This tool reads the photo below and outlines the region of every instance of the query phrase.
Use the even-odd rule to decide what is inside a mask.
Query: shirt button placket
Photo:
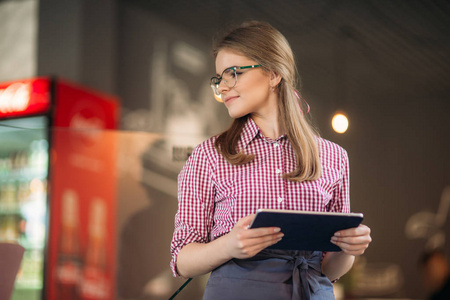
[[[284,208],[283,201],[284,203],[284,200],[282,196],[279,196],[277,199],[277,201],[280,207],[283,208]],[[275,168],[275,173],[281,176],[282,170],[279,166]],[[273,144],[274,148],[280,152],[279,146],[281,145],[277,142],[274,142]]]

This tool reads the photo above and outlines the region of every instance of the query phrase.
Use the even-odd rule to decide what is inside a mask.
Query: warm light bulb
[[[223,99],[222,101],[221,96],[219,96],[214,93],[213,92],[215,100],[219,102],[223,102]]]
[[[219,102],[223,102],[222,97],[221,99],[221,95],[217,95],[214,88],[211,86],[215,100]]]
[[[340,113],[337,113],[333,116],[332,121],[332,127],[337,133],[341,133],[341,134],[346,132],[348,128],[349,124],[348,119],[344,114]]]

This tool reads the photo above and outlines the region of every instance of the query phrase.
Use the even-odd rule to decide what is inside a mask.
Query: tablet
[[[293,250],[324,251],[335,252],[342,250],[330,241],[335,232],[345,229],[356,227],[363,221],[363,214],[359,213],[342,213],[320,212],[282,210],[258,209],[255,217],[249,228],[270,227],[279,227],[284,235],[281,241],[267,248],[268,249]]]

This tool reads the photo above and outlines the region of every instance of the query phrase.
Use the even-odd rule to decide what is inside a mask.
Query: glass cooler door
[[[48,122],[45,116],[0,121],[0,242],[7,242],[18,243],[26,249],[23,258],[16,280],[12,300],[28,299],[26,300],[42,299],[43,282],[44,252],[47,228],[47,186],[49,151],[48,140]]]

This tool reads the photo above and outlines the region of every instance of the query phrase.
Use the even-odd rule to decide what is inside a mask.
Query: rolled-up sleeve
[[[202,243],[206,243],[210,241],[210,236],[213,224],[214,194],[213,174],[210,161],[204,149],[204,143],[196,147],[183,168],[178,177],[178,210],[175,216],[175,227],[173,237],[171,244],[171,251],[172,259],[170,264],[174,277],[179,276],[176,266],[179,251],[186,245],[193,242]]]
[[[333,194],[333,205],[329,209],[330,212],[350,213],[350,188],[349,177],[350,175],[348,153],[343,149],[341,149],[340,162],[340,166],[341,178],[340,182],[336,187]]]

